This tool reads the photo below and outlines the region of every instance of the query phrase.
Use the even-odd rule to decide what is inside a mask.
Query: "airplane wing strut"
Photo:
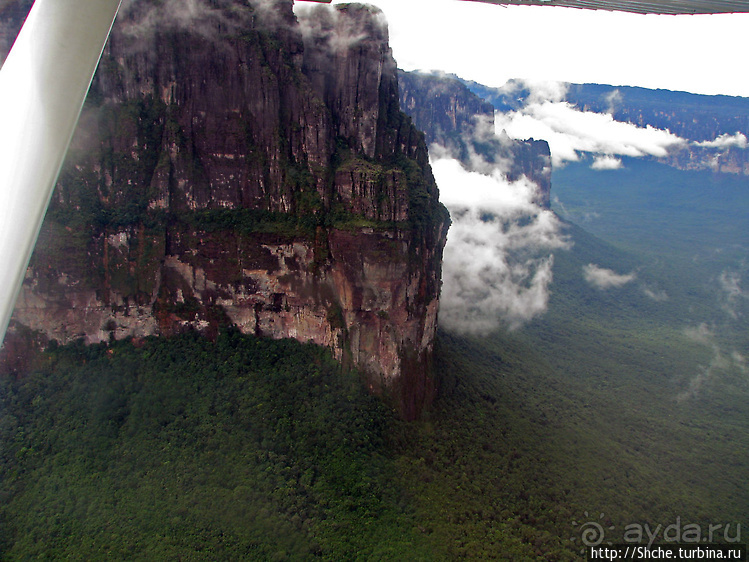
[[[120,0],[36,0],[23,27],[0,72],[0,265],[0,342],[4,336],[49,200],[97,65],[120,5]]]

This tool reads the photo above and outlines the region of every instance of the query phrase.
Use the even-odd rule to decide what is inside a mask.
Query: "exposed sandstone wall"
[[[439,203],[423,136],[399,110],[397,76],[381,15],[374,9],[350,4],[328,11],[329,27],[297,22],[289,1],[248,3],[238,0],[198,3],[195,13],[168,15],[146,0],[130,4],[120,16],[101,62],[12,319],[16,329],[32,328],[63,344],[82,337],[88,342],[198,330],[210,337],[223,326],[233,325],[244,332],[275,338],[290,337],[331,347],[338,358],[365,371],[375,391],[391,388],[404,417],[415,417],[433,393],[430,369],[438,306],[442,250],[450,217]]]

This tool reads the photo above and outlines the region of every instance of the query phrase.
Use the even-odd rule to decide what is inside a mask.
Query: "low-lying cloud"
[[[746,149],[749,144],[747,137],[743,134],[737,131],[734,135],[726,134],[719,135],[716,139],[709,141],[695,142],[694,144],[697,146],[709,148],[733,148],[731,147]]]
[[[665,130],[650,126],[642,127],[626,122],[616,121],[613,116],[616,108],[622,101],[621,93],[616,89],[606,96],[607,111],[603,113],[584,111],[565,101],[568,85],[560,82],[537,82],[525,80],[512,80],[501,89],[511,98],[516,97],[521,103],[514,111],[497,113],[495,119],[497,131],[504,131],[513,139],[536,138],[546,140],[550,146],[554,165],[561,166],[568,162],[580,161],[582,152],[593,155],[592,170],[611,170],[622,168],[621,157],[650,157],[663,158],[691,146],[724,150],[733,148],[744,149],[749,148],[749,139],[741,132],[721,134],[712,141],[691,141]]]
[[[657,302],[663,302],[669,299],[668,295],[665,291],[652,288],[648,286],[643,284],[641,287],[642,292],[649,298]]]
[[[719,300],[724,311],[733,319],[738,319],[741,315],[741,307],[742,301],[749,299],[749,291],[742,289],[742,279],[741,275],[738,271],[730,270],[724,270],[718,278],[719,294]]]
[[[589,153],[598,155],[593,164],[594,169],[613,169],[622,165],[617,156],[642,157],[646,156],[665,157],[672,150],[686,144],[686,140],[668,131],[649,126],[640,128],[634,124],[616,121],[611,114],[582,111],[565,100],[567,84],[555,82],[547,83],[520,82],[511,84],[511,88],[524,87],[530,92],[523,106],[515,111],[504,113],[498,112],[495,118],[497,131],[505,130],[510,137],[518,139],[536,138],[546,140],[550,145],[553,164],[559,167],[568,161],[580,161],[580,153]],[[612,110],[620,98],[612,93],[608,101]]]
[[[614,156],[608,155],[603,155],[601,156],[597,156],[591,166],[592,169],[597,170],[614,170],[622,168],[623,165],[621,159]]]
[[[344,16],[336,6],[321,4],[295,3],[294,12],[299,22],[299,27],[305,41],[313,40],[318,48],[323,45],[331,53],[338,53],[351,48],[373,36],[373,32],[384,37],[388,37],[388,28],[385,15],[380,9],[374,6],[361,6],[353,9],[366,10],[371,13],[371,17],[365,18],[353,18]]]
[[[446,329],[462,333],[485,333],[503,326],[514,330],[546,310],[552,278],[553,256],[551,250],[568,247],[568,242],[560,232],[560,222],[552,212],[535,204],[537,186],[525,177],[511,183],[498,167],[490,175],[467,170],[457,160],[446,157],[436,159],[432,156],[432,169],[440,189],[441,200],[451,212],[452,222],[444,254],[440,322]],[[440,153],[439,149],[431,147],[430,154]]]
[[[240,33],[247,30],[248,18],[252,18],[255,29],[275,30],[293,27],[295,23],[287,17],[284,11],[280,10],[275,0],[250,0],[244,5],[232,0],[162,0],[147,2],[140,0],[123,0],[117,19],[117,31],[133,42],[130,47],[135,51],[148,49],[149,44],[157,34],[166,31],[179,31],[184,30],[212,41],[222,39],[228,34]]]
[[[603,268],[591,263],[583,267],[583,276],[586,282],[598,289],[603,290],[614,288],[619,288],[632,281],[636,278],[636,273],[623,274],[619,274],[609,269]]]
[[[534,138],[546,140],[550,145],[553,165],[560,166],[569,161],[579,161],[581,152],[604,155],[605,160],[599,160],[599,165],[612,164],[615,156],[643,157],[647,156],[664,157],[669,154],[669,150],[683,145],[686,141],[668,131],[657,129],[650,126],[643,128],[627,123],[617,121],[609,114],[581,111],[566,102],[545,102],[530,104],[520,110],[508,113],[497,113],[495,118],[497,130],[505,130],[510,137],[520,139]]]
[[[125,36],[142,41],[150,41],[156,32],[165,30],[188,29],[192,32],[209,37],[216,36],[219,22],[224,23],[228,21],[221,8],[225,6],[226,2],[219,2],[215,5],[210,5],[204,0],[164,0],[158,4],[154,3],[140,2],[136,0],[123,0],[117,20],[118,28]],[[143,44],[140,48],[147,48]]]
[[[746,374],[747,366],[745,356],[734,350],[727,352],[721,347],[717,340],[714,327],[709,326],[704,322],[697,326],[685,328],[684,334],[690,341],[708,348],[712,351],[710,362],[706,365],[699,365],[697,374],[691,377],[687,383],[685,389],[677,395],[677,400],[681,401],[698,398],[701,391],[718,376],[722,373],[728,373],[733,370]]]

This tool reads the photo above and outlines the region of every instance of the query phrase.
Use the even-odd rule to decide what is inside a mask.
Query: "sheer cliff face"
[[[477,96],[458,80],[445,76],[399,71],[401,106],[412,118],[416,126],[425,132],[428,145],[436,144],[450,156],[462,162],[467,168],[482,172],[497,166],[505,173],[509,181],[516,181],[524,175],[538,186],[538,194],[535,202],[544,208],[549,208],[551,184],[551,156],[547,141],[510,139],[506,134],[495,136],[494,109],[493,105]]]
[[[397,76],[380,12],[357,4],[325,9],[297,22],[290,0],[263,3],[227,0],[199,3],[170,14],[171,2],[130,2],[120,15],[100,66],[37,246],[14,316],[15,322],[64,343],[83,337],[89,342],[198,329],[210,336],[222,326],[234,325],[244,332],[277,338],[290,337],[329,346],[338,358],[367,372],[373,390],[393,388],[403,415],[413,418],[432,395],[430,364],[437,317],[442,249],[449,220],[432,178],[423,137],[399,109]]]

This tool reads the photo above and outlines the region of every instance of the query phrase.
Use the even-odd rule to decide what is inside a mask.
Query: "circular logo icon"
[[[584,547],[594,547],[602,544],[605,539],[606,534],[606,530],[613,530],[616,528],[612,525],[605,530],[601,522],[604,518],[604,513],[601,513],[598,518],[598,521],[590,520],[591,517],[586,510],[584,516],[589,520],[579,523],[576,521],[572,521],[572,524],[576,529],[578,536],[572,537],[571,541],[576,542],[579,535],[581,543]]]

